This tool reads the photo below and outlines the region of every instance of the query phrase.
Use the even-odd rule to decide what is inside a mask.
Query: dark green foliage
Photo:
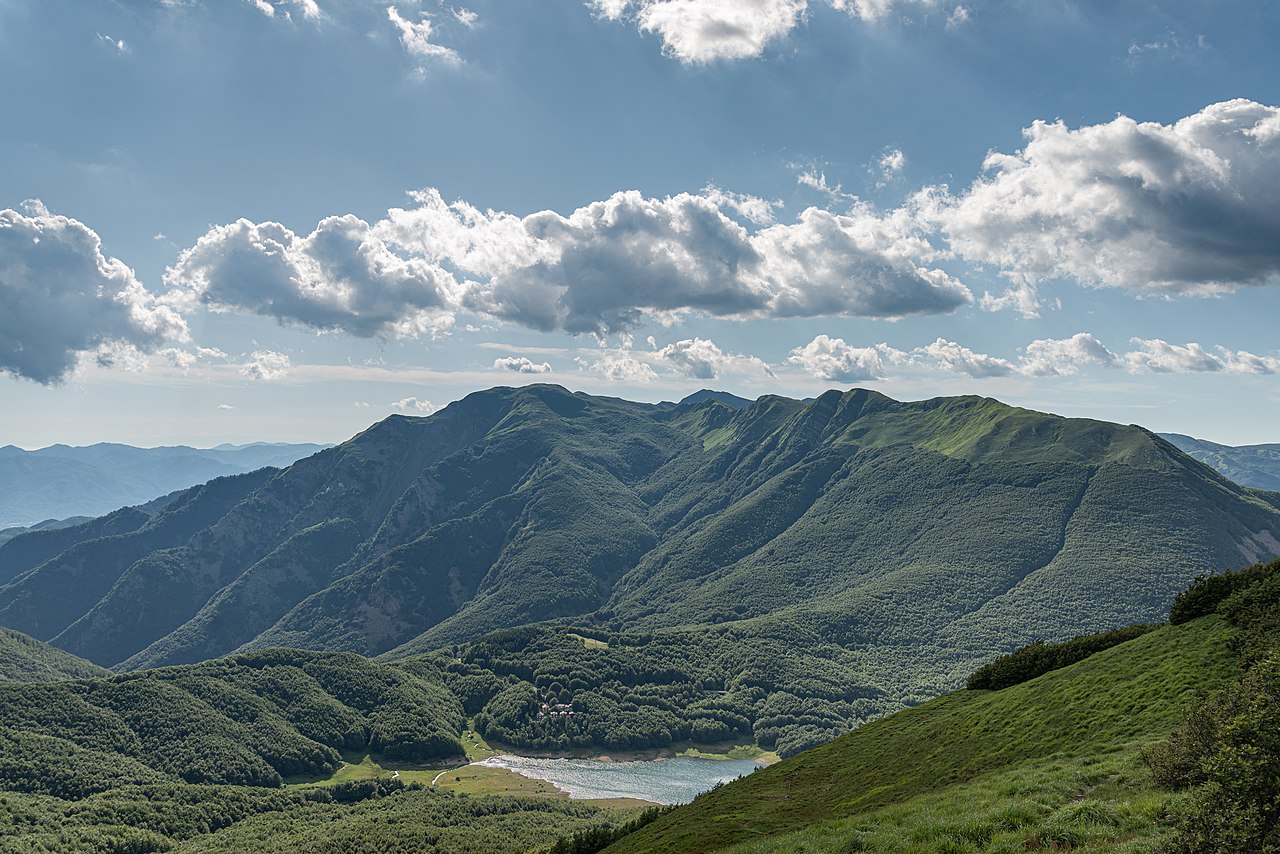
[[[277,787],[293,775],[327,775],[339,766],[341,749],[372,751],[394,761],[422,762],[452,759],[463,753],[457,737],[464,721],[461,706],[429,668],[417,674],[350,655],[269,649],[249,655],[110,678],[48,684],[0,683],[0,740],[10,747],[0,752],[0,789],[46,793],[73,800],[128,784],[180,779],[187,782]]]
[[[1218,574],[1197,576],[1189,588],[1177,594],[1170,610],[1169,622],[1175,625],[1187,622],[1196,618],[1217,612],[1220,604],[1235,593],[1250,586],[1262,578],[1275,573],[1280,563],[1258,564],[1239,570],[1225,572]]]
[[[572,836],[559,839],[550,849],[548,854],[597,854],[614,842],[640,829],[676,807],[670,806],[645,809],[641,814],[618,826],[598,825],[575,832]]]
[[[1280,646],[1280,560],[1264,566],[1255,573],[1259,577],[1252,583],[1242,587],[1221,602],[1218,611],[1239,630],[1230,644],[1246,668],[1274,653]]]
[[[1205,608],[1211,602],[1238,631],[1229,644],[1247,670],[1240,680],[1214,693],[1202,693],[1185,707],[1183,725],[1146,756],[1156,783],[1171,789],[1192,789],[1192,797],[1176,818],[1179,827],[1178,850],[1188,852],[1280,851],[1280,617],[1280,560],[1207,579],[1198,579],[1187,598],[1194,608]]]
[[[475,726],[488,740],[529,748],[556,750],[596,746],[617,750],[663,747],[680,740],[708,744],[753,742],[787,756],[845,732],[876,715],[884,700],[849,654],[794,625],[737,623],[698,631],[666,630],[644,634],[611,633],[571,626],[532,626],[498,632],[458,649],[457,660],[432,656],[405,660],[404,666],[439,667],[452,691],[466,693],[478,710]]]
[[[1179,850],[1186,852],[1280,852],[1280,654],[1274,651],[1270,657],[1257,662],[1241,681],[1210,696],[1202,696],[1185,708],[1186,724],[1149,757],[1156,782],[1171,788],[1196,787],[1193,800],[1176,819],[1180,829]]]
[[[107,671],[89,662],[12,630],[0,628],[0,680],[48,682],[67,679],[106,675]]]
[[[993,690],[1012,686],[1084,659],[1096,653],[1144,634],[1157,628],[1157,624],[1142,624],[1090,635],[1078,636],[1065,642],[1050,644],[1038,640],[984,666],[969,676],[965,687],[972,690],[984,689]]]

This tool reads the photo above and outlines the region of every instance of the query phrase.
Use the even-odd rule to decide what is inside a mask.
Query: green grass
[[[574,633],[568,633],[569,637],[575,638],[582,641],[585,648],[590,649],[608,649],[610,645],[606,642],[598,639],[587,637]]]
[[[1121,844],[1127,827],[1153,828],[1153,795],[1136,757],[1141,748],[1162,737],[1178,723],[1180,702],[1194,690],[1218,688],[1237,673],[1226,644],[1230,630],[1220,618],[1209,617],[1181,626],[1164,628],[1028,682],[1000,691],[960,691],[867,725],[845,737],[782,762],[704,796],[617,843],[610,851],[708,851],[779,836],[760,850],[833,850],[812,846],[831,838],[835,821],[852,846],[876,843],[881,836],[886,850],[972,850],[977,842],[941,838],[964,834],[956,828],[970,815],[993,822],[1000,810],[1023,804],[1027,809],[1017,825],[992,831],[985,839],[1021,845],[1057,826],[1078,851],[1080,839]],[[1117,821],[1102,829],[1071,830],[1090,806],[1094,805]]]

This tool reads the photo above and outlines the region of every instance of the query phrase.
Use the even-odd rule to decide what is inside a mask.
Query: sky
[[[1038,0],[223,0],[0,0],[0,415],[0,445],[341,441],[394,412],[423,416],[480,388],[541,382],[644,401],[677,400],[700,388],[807,398],[830,388],[871,387],[900,400],[973,393],[1040,410],[1175,431],[1230,444],[1280,442],[1280,3],[1251,1],[1125,2]]]

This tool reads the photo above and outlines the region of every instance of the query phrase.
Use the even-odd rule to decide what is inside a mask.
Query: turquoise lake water
[[[528,777],[544,780],[569,793],[571,798],[637,798],[661,804],[680,804],[689,802],[698,794],[713,787],[719,782],[729,782],[758,768],[754,760],[713,760],[683,757],[645,761],[606,761],[586,759],[550,759],[497,755],[478,764],[504,768]]]

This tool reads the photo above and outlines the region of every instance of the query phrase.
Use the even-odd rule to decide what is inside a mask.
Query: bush
[[[1073,664],[1099,652],[1147,633],[1158,627],[1156,624],[1142,624],[1091,635],[1076,637],[1066,642],[1050,644],[1043,641],[1036,641],[986,665],[969,676],[966,685],[967,689],[999,689],[1022,683],[1051,671]]]
[[[1198,576],[1189,588],[1176,596],[1170,611],[1169,622],[1173,625],[1183,624],[1193,619],[1215,613],[1221,603],[1233,594],[1280,570],[1280,561],[1273,561],[1268,564],[1257,564],[1237,571],[1208,576]]]

